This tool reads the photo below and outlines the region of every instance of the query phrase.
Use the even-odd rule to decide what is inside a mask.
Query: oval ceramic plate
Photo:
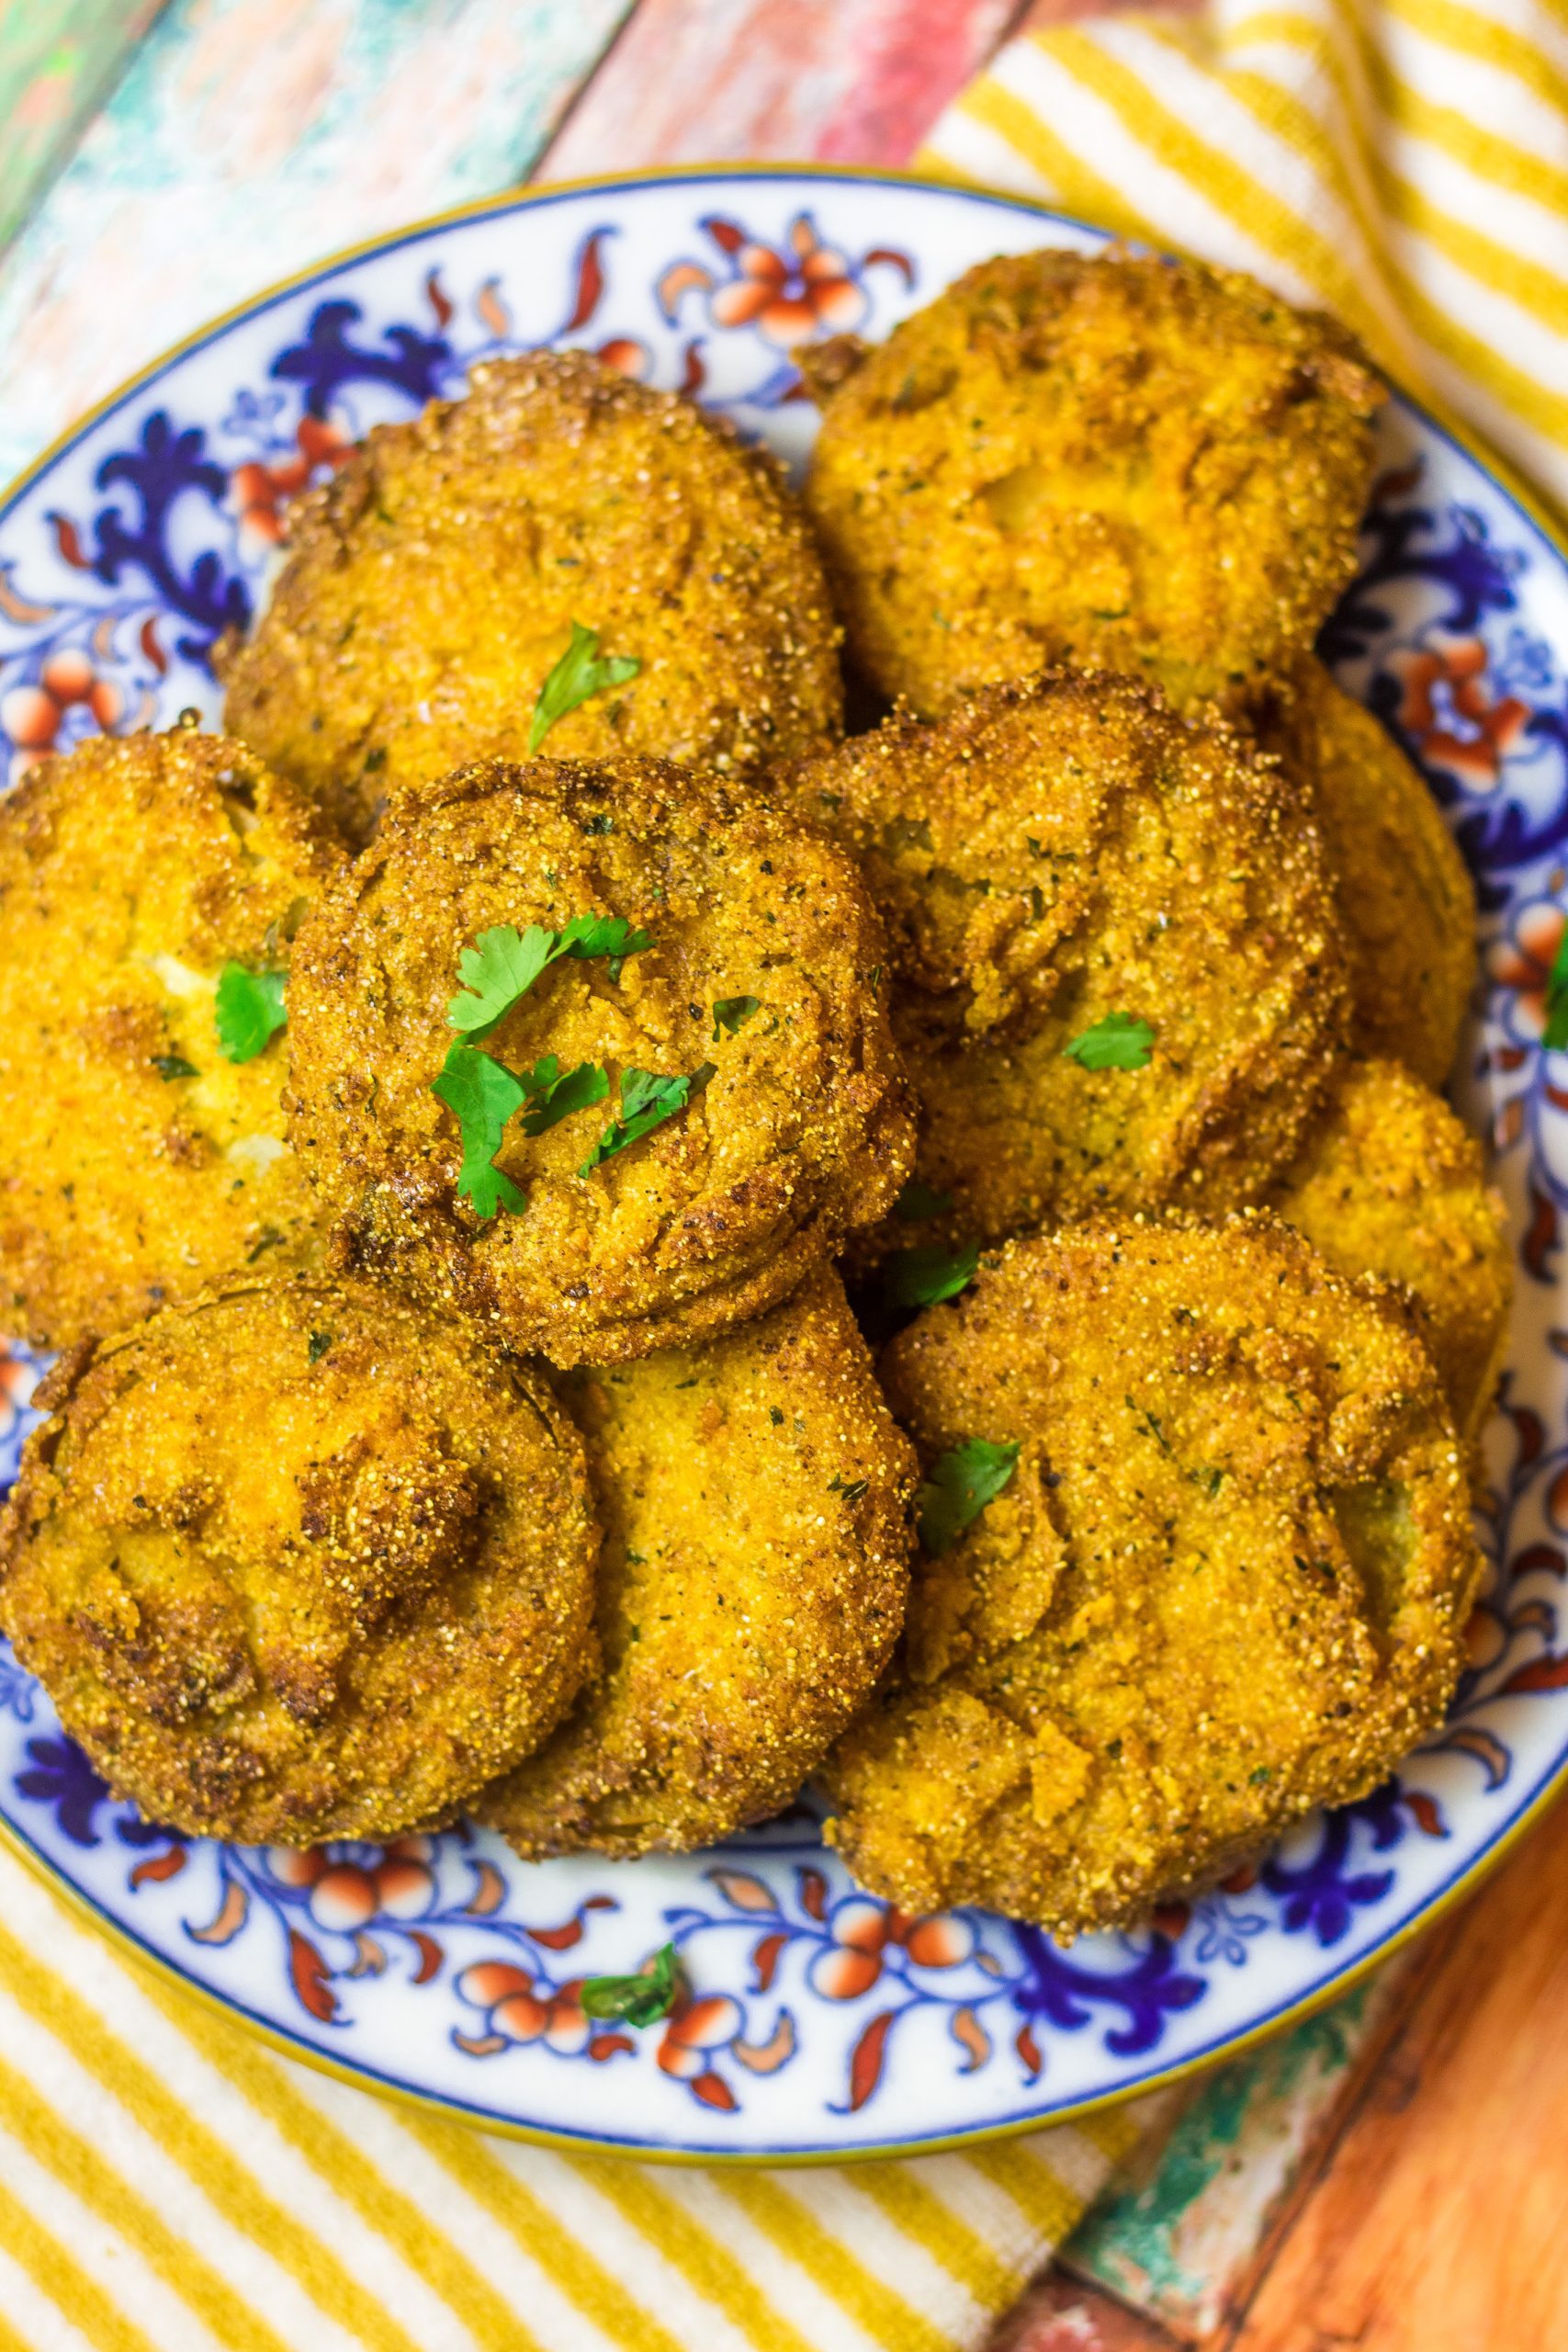
[[[1381,424],[1382,465],[1357,583],[1325,634],[1325,658],[1422,763],[1478,877],[1489,977],[1461,1072],[1467,1110],[1494,1133],[1517,1250],[1518,1301],[1509,1365],[1487,1442],[1485,1530],[1497,1577],[1474,1625],[1472,1665],[1446,1729],[1371,1798],[1305,1826],[1258,1867],[1135,1936],[1097,1936],[1063,1953],[1038,1931],[976,1912],[913,1920],[857,1892],[804,1809],[718,1851],[615,1865],[590,1858],[528,1866],[478,1831],[302,1855],[188,1841],[147,1825],[109,1793],[60,1731],[43,1691],[0,1650],[0,1820],[44,1869],[147,1954],[307,2057],[495,2126],[662,2156],[791,2161],[920,2149],[1056,2118],[1209,2060],[1337,1988],[1471,1882],[1568,1770],[1568,1651],[1556,1648],[1568,1542],[1567,1331],[1557,1327],[1562,1219],[1568,1204],[1568,1057],[1542,1050],[1543,992],[1562,931],[1568,835],[1568,560],[1505,486],[1417,410],[1396,398]],[[253,303],[152,368],[55,448],[0,506],[0,720],[12,778],[45,746],[220,707],[206,660],[216,635],[255,607],[288,498],[378,420],[407,417],[482,357],[546,342],[581,344],[653,385],[678,386],[797,460],[814,430],[791,356],[804,337],[852,328],[876,338],[977,259],[1051,243],[1095,249],[1100,233],[1016,202],[881,177],[774,170],[694,173],[513,198],[392,238]],[[668,2021],[643,2033],[585,2022],[573,1991],[584,1974],[628,1972],[672,1938],[692,1993]],[[9,1361],[1,1472],[12,1474],[33,1368]]]

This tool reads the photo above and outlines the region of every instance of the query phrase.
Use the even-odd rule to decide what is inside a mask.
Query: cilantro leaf
[[[1063,1049],[1064,1055],[1089,1071],[1111,1069],[1136,1070],[1146,1067],[1156,1031],[1140,1017],[1123,1012],[1111,1012],[1071,1041]]]
[[[527,1099],[527,1087],[501,1063],[460,1040],[454,1041],[431,1091],[459,1120],[464,1153],[458,1182],[458,1197],[468,1201],[480,1218],[492,1218],[500,1206],[517,1214],[526,1205],[525,1194],[492,1163],[500,1148],[506,1123]]]
[[[637,658],[598,659],[599,632],[572,620],[570,646],[547,675],[536,700],[529,733],[528,752],[536,754],[548,731],[558,721],[593,695],[635,678],[642,666]]]
[[[578,1172],[586,1177],[593,1168],[635,1142],[684,1109],[692,1098],[705,1089],[716,1072],[715,1065],[705,1063],[691,1075],[662,1076],[635,1069],[624,1070],[620,1084],[620,1110]]]
[[[458,961],[458,977],[463,989],[471,992],[452,997],[446,1007],[447,1023],[476,1041],[487,1036],[539,977],[558,948],[559,933],[532,923],[522,934],[512,925],[491,927],[478,934],[474,947],[462,949]]]
[[[650,1964],[640,1973],[626,1976],[605,1975],[584,1979],[579,1996],[583,2013],[592,2019],[617,2020],[642,2030],[669,2015],[680,1994],[680,1969],[674,1944],[667,1943],[653,1955]]]
[[[907,1221],[921,1221],[950,1210],[954,1205],[952,1194],[933,1188],[916,1179],[911,1179],[902,1187],[894,1203],[894,1214]]]
[[[193,1078],[199,1074],[197,1067],[181,1056],[174,1054],[161,1054],[152,1057],[152,1063],[162,1080],[168,1082],[177,1079]]]
[[[952,1251],[940,1246],[919,1247],[897,1251],[888,1261],[885,1279],[889,1298],[897,1305],[922,1308],[955,1297],[966,1288],[977,1271],[979,1247],[975,1241]]]
[[[627,956],[653,948],[656,944],[650,933],[632,926],[628,919],[585,914],[573,918],[558,935],[555,954],[581,959],[608,958],[608,977],[613,984],[618,983],[622,964]]]
[[[918,1531],[921,1546],[931,1557],[942,1557],[953,1547],[964,1531],[1008,1485],[1016,1468],[1020,1448],[1017,1442],[993,1442],[977,1437],[942,1453],[932,1464],[928,1479],[917,1489]]]
[[[1542,1036],[1542,1045],[1548,1051],[1568,1049],[1568,927],[1565,927],[1556,951],[1547,983],[1546,997],[1547,1020]]]
[[[525,1092],[525,1114],[521,1124],[525,1136],[538,1136],[571,1114],[605,1099],[609,1091],[609,1077],[604,1068],[586,1061],[562,1073],[556,1055],[545,1055],[533,1068],[516,1073]]]
[[[241,1065],[257,1057],[288,1019],[284,1002],[286,974],[276,969],[252,970],[232,960],[223,966],[215,996],[215,1021],[220,1049],[230,1062]]]
[[[458,978],[465,992],[449,999],[446,1012],[448,1023],[477,1043],[489,1035],[529,989],[549,964],[564,956],[610,959],[610,979],[616,981],[625,957],[655,946],[652,937],[623,918],[585,914],[575,917],[559,932],[531,924],[521,934],[513,925],[494,926],[479,934],[474,946],[463,950],[458,960]]]
[[[740,995],[731,998],[716,1001],[712,1007],[714,1021],[712,1042],[718,1043],[721,1028],[732,1036],[761,1010],[761,1001],[752,995]]]

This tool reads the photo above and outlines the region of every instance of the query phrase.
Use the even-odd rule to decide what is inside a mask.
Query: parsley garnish
[[[536,753],[549,730],[558,721],[593,695],[635,678],[642,666],[637,658],[624,657],[598,660],[599,632],[572,620],[570,646],[547,675],[535,706],[528,741],[529,754]]]
[[[916,1497],[919,1537],[922,1547],[932,1558],[943,1556],[991,1500],[1006,1487],[1015,1472],[1020,1448],[1017,1442],[998,1442],[974,1438],[938,1456]]]
[[[671,2013],[680,1992],[679,1964],[674,1945],[667,1942],[653,1955],[650,1964],[640,1973],[626,1976],[605,1975],[584,1979],[578,1997],[585,2016],[597,2020],[617,2020],[641,2030],[657,2022]]]
[[[458,1118],[463,1144],[463,1159],[458,1181],[458,1197],[468,1199],[477,1216],[489,1220],[502,1205],[515,1214],[526,1205],[525,1194],[502,1172],[492,1165],[508,1119],[528,1100],[528,1088],[504,1066],[459,1039],[453,1043],[431,1091]]]
[[[935,1189],[916,1179],[911,1179],[902,1187],[894,1204],[894,1213],[901,1218],[909,1221],[920,1221],[950,1210],[953,1204],[953,1195]]]
[[[166,1082],[184,1078],[193,1078],[199,1074],[197,1068],[182,1056],[173,1054],[152,1056],[152,1064],[162,1080]]]
[[[1123,1012],[1112,1012],[1065,1046],[1063,1054],[1090,1071],[1110,1069],[1136,1070],[1147,1066],[1156,1033],[1153,1027],[1140,1017]]]
[[[1562,1050],[1568,1046],[1568,927],[1565,927],[1558,944],[1547,983],[1546,997],[1547,1020],[1542,1036],[1543,1046],[1550,1050]]]
[[[716,1072],[715,1065],[705,1063],[690,1075],[662,1076],[635,1069],[626,1069],[620,1080],[620,1110],[578,1172],[586,1177],[596,1166],[655,1129],[686,1107],[691,1098],[705,1089]]]
[[[575,1112],[604,1100],[609,1093],[609,1079],[604,1068],[585,1061],[569,1071],[561,1072],[557,1056],[546,1055],[530,1069],[516,1074],[525,1091],[525,1114],[521,1124],[525,1134],[536,1136]]]
[[[218,983],[215,1000],[215,1021],[220,1049],[229,1062],[241,1065],[259,1056],[277,1031],[284,1027],[288,1018],[284,1001],[286,974],[279,970],[253,971],[236,962],[225,963]]]
[[[721,1028],[733,1036],[761,1008],[761,1001],[751,995],[740,995],[729,999],[716,1001],[712,1007],[714,1021],[712,1042],[718,1043]]]
[[[490,1034],[522,998],[549,964],[563,957],[609,959],[609,978],[616,982],[626,956],[654,947],[653,938],[624,919],[584,914],[574,918],[559,932],[531,924],[521,934],[513,925],[494,926],[479,934],[474,946],[461,951],[457,972],[464,992],[447,1001],[447,1023],[476,1043]]]
[[[914,1248],[895,1252],[886,1264],[886,1283],[888,1295],[893,1302],[903,1306],[924,1307],[955,1297],[964,1290],[976,1273],[979,1250],[978,1244],[973,1241],[953,1251],[938,1246]]]

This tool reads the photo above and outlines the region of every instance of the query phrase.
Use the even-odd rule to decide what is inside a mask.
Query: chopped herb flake
[[[1113,1069],[1137,1071],[1147,1065],[1156,1033],[1153,1027],[1139,1017],[1122,1012],[1112,1012],[1069,1042],[1063,1054],[1089,1070]]]
[[[260,1055],[275,1034],[285,1026],[288,1018],[284,1001],[286,974],[277,970],[253,971],[234,961],[225,964],[218,983],[215,1000],[215,1022],[220,1050],[231,1063],[243,1064]]]
[[[829,1482],[828,1492],[839,1495],[844,1504],[852,1505],[863,1498],[868,1490],[869,1481],[864,1477],[845,1482],[840,1473]]]
[[[712,1008],[714,1021],[712,1042],[718,1043],[721,1028],[733,1035],[761,1010],[761,1001],[752,995],[741,995],[715,1001]]]
[[[1006,1487],[1015,1472],[1020,1448],[1017,1442],[995,1442],[976,1437],[940,1455],[932,1464],[929,1477],[917,1490],[918,1530],[922,1548],[932,1557],[942,1557],[986,1507]]]
[[[914,1248],[895,1252],[886,1265],[885,1278],[888,1297],[897,1305],[911,1307],[929,1306],[957,1296],[966,1288],[977,1271],[979,1245],[972,1242],[952,1251],[938,1246]]]
[[[680,1968],[674,1944],[667,1943],[657,1951],[642,1973],[627,1976],[606,1975],[584,1979],[579,1995],[585,2016],[596,2020],[617,2020],[640,2030],[658,2022],[669,2014],[680,1994]]]
[[[328,1332],[313,1331],[309,1334],[308,1346],[308,1357],[310,1364],[314,1365],[329,1351],[333,1343],[333,1335]]]
[[[531,755],[536,752],[547,733],[557,722],[593,695],[636,678],[642,664],[634,657],[598,659],[599,632],[572,620],[570,646],[547,675],[538,695],[530,728],[528,749]]]
[[[197,1067],[182,1057],[175,1054],[164,1054],[152,1057],[152,1065],[165,1083],[178,1079],[194,1078],[199,1074]]]
[[[1558,944],[1548,978],[1546,996],[1547,1017],[1542,1037],[1543,1046],[1550,1050],[1562,1050],[1568,1046],[1568,926],[1565,927]]]
[[[894,1213],[901,1218],[909,1221],[920,1221],[946,1212],[953,1206],[953,1200],[951,1194],[933,1188],[916,1179],[910,1179],[902,1188],[894,1204]]]
[[[623,1073],[620,1084],[620,1110],[578,1172],[586,1177],[594,1168],[682,1111],[694,1096],[704,1090],[716,1073],[715,1065],[705,1063],[695,1072],[667,1077],[630,1068]]]
[[[1139,1407],[1132,1396],[1124,1396],[1124,1403],[1147,1435],[1151,1437],[1164,1453],[1169,1455],[1172,1450],[1157,1417],[1151,1411]]]

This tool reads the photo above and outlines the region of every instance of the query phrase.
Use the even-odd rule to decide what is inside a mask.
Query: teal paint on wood
[[[0,7],[0,250],[7,244],[112,85],[127,54],[156,17],[163,0],[4,0]]]
[[[1066,2264],[1187,2338],[1201,2338],[1221,2324],[1256,2259],[1269,2224],[1352,2081],[1358,2063],[1397,1996],[1403,1968],[1397,1962],[1256,2052],[1213,2070],[1179,2116],[1151,2175],[1134,2186],[1111,2190],[1096,2203],[1062,2250]]]
[[[523,179],[623,18],[630,0],[172,0],[0,270],[0,479],[10,474],[125,375],[219,311],[333,249]]]

